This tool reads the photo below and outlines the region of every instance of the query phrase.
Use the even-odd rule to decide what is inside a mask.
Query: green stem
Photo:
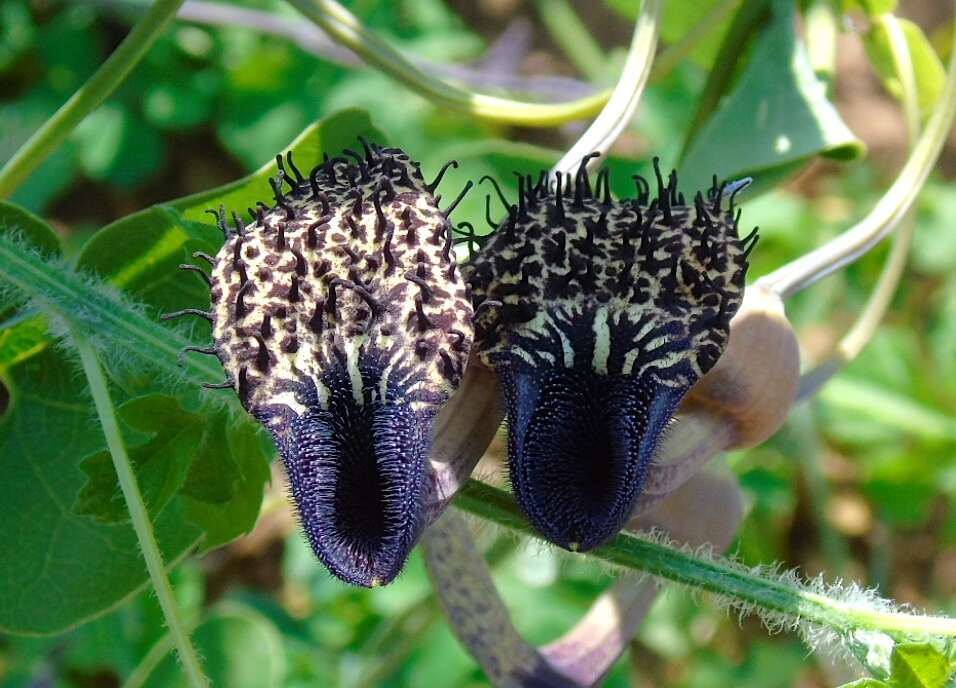
[[[173,18],[184,0],[156,0],[118,47],[87,82],[36,132],[28,139],[0,170],[0,199],[9,197],[27,178],[66,138],[73,129],[91,112],[110,96],[144,55]]]
[[[549,33],[578,71],[591,80],[598,80],[606,75],[606,58],[600,45],[596,42],[570,5],[566,0],[537,0],[536,5],[538,14]]]
[[[766,620],[784,619],[789,622],[803,622],[826,627],[840,633],[859,631],[879,631],[898,640],[911,639],[956,638],[956,619],[882,611],[865,600],[840,600],[797,585],[786,579],[771,577],[722,559],[702,559],[677,549],[623,532],[607,543],[586,554],[629,570],[649,573],[674,582],[717,594],[739,607],[761,609]],[[541,538],[522,515],[511,497],[503,491],[471,479],[452,504],[458,508],[527,536]]]
[[[180,660],[190,685],[194,688],[204,688],[208,683],[178,611],[172,589],[138,484],[122,438],[104,374],[96,354],[80,330],[71,327],[71,334],[80,357],[118,479],[153,587],[179,655]]]
[[[175,646],[171,633],[166,633],[160,639],[156,641],[136,667],[132,671],[123,684],[121,688],[141,688],[147,681],[156,668]]]
[[[610,96],[609,90],[577,100],[558,104],[544,104],[515,101],[466,91],[425,73],[393,47],[367,28],[343,6],[333,0],[287,0],[337,42],[353,51],[369,64],[440,106],[483,118],[528,126],[549,127],[595,115],[601,110]]]
[[[801,375],[801,381],[797,399],[803,400],[813,395],[834,375],[855,359],[875,334],[889,307],[905,270],[916,225],[914,216],[911,211],[902,220],[877,283],[866,304],[854,324],[839,341],[832,354]],[[889,37],[895,72],[901,84],[901,96],[907,128],[910,153],[915,148],[920,132],[920,111],[915,71],[908,45],[899,21],[891,13],[879,16],[875,21],[883,24]]]
[[[606,105],[588,128],[554,167],[552,171],[556,173],[573,172],[578,168],[583,157],[594,152],[607,153],[632,119],[650,75],[657,43],[659,18],[662,0],[645,0],[636,22],[629,50],[619,78]],[[590,170],[598,165],[598,159],[593,159],[587,164]]]
[[[737,12],[722,42],[718,54],[715,59],[703,91],[698,101],[697,108],[686,134],[679,159],[683,159],[697,134],[714,111],[729,85],[736,66],[745,52],[744,47],[769,15],[770,10],[768,0],[743,0],[743,4]]]
[[[807,287],[858,259],[879,243],[896,228],[909,212],[934,167],[956,117],[956,51],[952,52],[948,68],[946,83],[931,117],[897,178],[867,216],[828,243],[758,279],[756,284],[785,298]]]
[[[195,380],[213,381],[222,375],[221,366],[204,358],[193,357],[185,359],[182,367],[175,365],[180,351],[191,343],[179,333],[146,317],[130,303],[122,299],[111,291],[98,289],[92,278],[81,274],[59,261],[47,261],[24,243],[15,241],[8,235],[0,235],[0,281],[7,282],[27,294],[48,303],[58,312],[71,314],[75,326],[86,332],[104,338],[127,355],[135,352],[142,360],[174,377],[187,373]]]

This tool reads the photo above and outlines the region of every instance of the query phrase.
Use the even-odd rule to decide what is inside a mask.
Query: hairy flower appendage
[[[510,478],[519,505],[539,532],[557,545],[574,551],[592,549],[616,533],[628,520],[645,483],[655,449],[684,395],[717,361],[726,346],[730,321],[742,301],[748,256],[757,240],[756,230],[738,239],[739,214],[734,207],[734,195],[748,183],[717,184],[687,203],[673,171],[666,183],[655,160],[657,192],[654,198],[646,180],[636,176],[637,198],[618,201],[611,200],[607,170],[600,174],[593,192],[585,168],[591,156],[585,156],[575,176],[543,173],[535,185],[530,177],[519,179],[518,203],[510,206],[508,217],[465,270],[474,295],[477,354],[483,363],[496,371],[502,386],[507,416]]]
[[[283,458],[302,525],[315,553],[333,574],[351,584],[373,586],[390,582],[399,572],[425,524],[425,510],[436,488],[429,461],[434,416],[461,383],[472,340],[472,307],[454,255],[452,226],[446,217],[458,200],[442,211],[433,193],[447,165],[432,184],[425,183],[418,165],[398,148],[384,148],[363,142],[364,154],[344,151],[351,158],[327,158],[304,177],[290,158],[277,157],[279,172],[271,181],[275,205],[258,204],[248,225],[233,214],[235,229],[229,230],[223,210],[215,214],[227,240],[216,256],[197,255],[210,263],[211,312],[188,310],[212,321],[214,345],[196,351],[218,356],[227,374],[226,382],[209,386],[235,389],[243,406],[270,431]]]

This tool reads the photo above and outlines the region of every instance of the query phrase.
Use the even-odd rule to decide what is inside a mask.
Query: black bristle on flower
[[[644,179],[636,175],[637,197],[614,202],[607,171],[601,171],[592,190],[586,167],[593,155],[584,158],[574,175],[543,175],[532,194],[530,183],[519,181],[517,211],[501,196],[509,216],[465,268],[475,304],[476,342],[479,359],[499,374],[509,429],[509,467],[516,500],[537,529],[551,541],[567,549],[586,550],[604,542],[623,526],[635,506],[662,434],[684,395],[717,361],[729,337],[729,323],[742,300],[747,260],[756,240],[756,231],[741,240],[737,235],[739,220],[732,200],[745,183],[713,184],[706,201],[699,193],[688,206],[674,171],[665,178],[655,157],[656,197]]]
[[[447,218],[471,184],[443,213],[433,193],[447,165],[430,186],[424,183],[419,166],[402,151],[361,140],[362,154],[346,149],[344,158],[327,156],[303,176],[290,154],[276,156],[277,172],[269,181],[275,205],[258,202],[247,227],[232,213],[234,229],[227,227],[225,210],[211,211],[226,240],[217,256],[201,255],[213,267],[210,276],[196,266],[182,265],[211,284],[212,312],[187,309],[165,317],[195,315],[213,322],[214,346],[187,350],[217,355],[228,379],[208,387],[235,390],[244,407],[271,432],[286,465],[302,525],[318,558],[341,580],[366,587],[390,582],[400,571],[424,524],[423,510],[434,484],[428,459],[433,418],[460,383],[472,338],[472,307],[452,250],[452,228]]]

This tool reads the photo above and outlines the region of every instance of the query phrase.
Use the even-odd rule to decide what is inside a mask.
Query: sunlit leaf
[[[807,160],[818,155],[844,160],[855,158],[863,153],[863,145],[851,133],[826,95],[826,87],[813,72],[804,46],[797,34],[791,3],[775,2],[773,21],[759,37],[747,66],[732,90],[705,124],[691,144],[680,166],[681,180],[689,188],[705,188],[713,173],[722,179],[753,176],[757,185],[771,184],[792,173]]]

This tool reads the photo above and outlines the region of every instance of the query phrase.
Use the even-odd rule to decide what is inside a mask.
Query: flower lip
[[[423,526],[422,509],[429,482],[426,477],[431,418],[415,410],[399,398],[358,404],[346,375],[334,372],[323,379],[329,394],[323,409],[314,398],[308,405],[309,411],[293,421],[283,455],[304,531],[317,557],[339,578],[348,583],[369,587],[387,584],[398,575]]]
[[[629,518],[663,431],[686,389],[665,386],[649,378],[629,375],[600,375],[589,369],[516,367],[503,369],[502,381],[508,414],[511,481],[517,500],[537,529],[555,544],[573,551],[587,551],[612,537]]]

